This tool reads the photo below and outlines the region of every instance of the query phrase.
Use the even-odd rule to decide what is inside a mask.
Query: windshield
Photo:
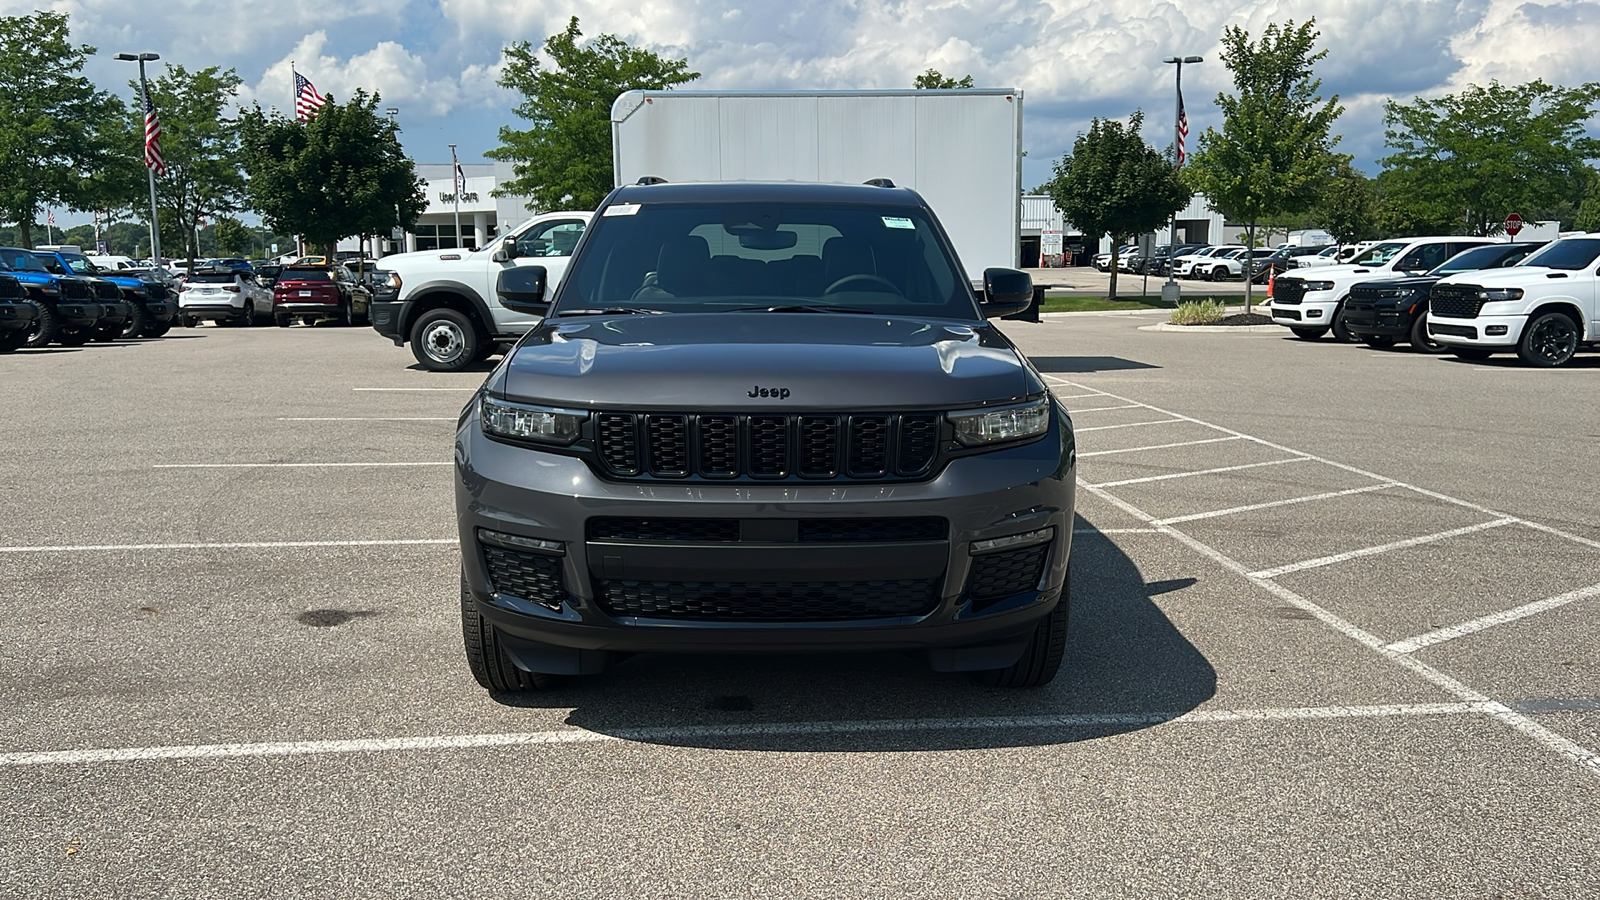
[[[1571,238],[1552,242],[1542,250],[1527,257],[1521,265],[1538,266],[1567,270],[1583,269],[1600,257],[1600,238]]]
[[[62,253],[61,255],[73,273],[87,275],[97,274],[100,270],[87,258],[80,255]]]
[[[1519,250],[1509,249],[1504,245],[1488,245],[1471,248],[1455,255],[1427,274],[1445,276],[1458,273],[1485,269],[1516,266],[1527,255],[1538,248],[1540,244],[1529,244]]]
[[[1373,246],[1349,261],[1353,265],[1382,265],[1388,262],[1408,246],[1405,242],[1385,242]]]
[[[846,308],[850,311],[974,319],[978,311],[961,271],[923,211],[916,208],[810,204],[645,204],[611,206],[595,221],[567,275],[553,316],[581,309],[629,308],[656,312],[704,312],[774,307],[819,306]]]
[[[16,248],[2,248],[0,252],[0,263],[10,269],[43,272],[48,271],[41,261],[29,251]]]

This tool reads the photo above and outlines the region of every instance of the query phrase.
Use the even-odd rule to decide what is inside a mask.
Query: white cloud
[[[293,49],[268,67],[258,82],[242,93],[242,100],[289,111],[293,102],[293,78],[291,68],[312,80],[320,93],[346,101],[357,89],[380,94],[385,104],[406,104],[409,110],[426,115],[445,115],[457,106],[462,94],[461,84],[457,78],[429,78],[427,65],[423,58],[393,41],[383,41],[365,52],[342,59],[328,52],[328,34],[320,30],[306,35]]]

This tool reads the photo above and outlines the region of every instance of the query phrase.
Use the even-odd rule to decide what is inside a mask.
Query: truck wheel
[[[1307,328],[1290,328],[1291,332],[1298,338],[1304,340],[1313,341],[1318,340],[1327,333],[1327,329]]]
[[[228,321],[227,324],[235,325],[238,327],[252,327],[255,323],[255,310],[253,301],[247,301],[240,316],[235,320]]]
[[[1396,341],[1394,337],[1386,335],[1369,334],[1358,336],[1362,343],[1374,349],[1387,349],[1391,348],[1395,345]]]
[[[336,317],[336,325],[343,327],[349,327],[354,323],[354,318],[351,307],[348,303],[341,306]]]
[[[463,575],[461,583],[461,612],[465,654],[469,668],[476,681],[485,689],[497,692],[528,692],[555,687],[559,682],[559,677],[547,674],[526,672],[515,666],[500,647],[499,636],[491,624],[480,615]]]
[[[58,328],[54,340],[62,346],[71,347],[81,347],[87,344],[93,336],[93,331],[89,328]]]
[[[36,349],[48,346],[55,338],[59,329],[58,321],[52,309],[44,304],[35,304],[37,316],[27,332],[26,347]]]
[[[1427,326],[1427,318],[1426,313],[1419,315],[1411,327],[1409,341],[1411,347],[1414,352],[1432,354],[1438,354],[1446,352],[1449,348],[1445,345],[1434,340],[1428,335]]]
[[[1482,348],[1476,347],[1451,347],[1450,352],[1459,359],[1471,361],[1480,361],[1488,359],[1491,355],[1492,351]]]
[[[180,324],[187,328],[193,328],[198,327],[199,320],[195,317],[186,315],[180,317]]]
[[[13,329],[0,332],[0,353],[9,353],[17,350],[27,345],[29,334],[27,329]]]
[[[172,326],[171,320],[164,322],[149,322],[141,335],[147,338],[158,338],[168,333]]]
[[[1027,648],[1017,662],[1006,668],[975,673],[979,682],[990,686],[1014,688],[1036,688],[1046,685],[1055,677],[1063,660],[1068,628],[1070,601],[1070,570],[1063,584],[1061,597],[1053,611],[1038,624]]]
[[[91,341],[101,343],[110,343],[122,336],[122,329],[116,326],[101,326],[93,330],[91,334]]]
[[[1331,330],[1335,341],[1343,343],[1354,342],[1355,336],[1349,331],[1345,316],[1345,312],[1341,303],[1334,311]]]
[[[147,318],[144,310],[140,304],[130,302],[130,314],[119,337],[130,339],[140,337],[145,329]]]
[[[1537,317],[1526,326],[1517,348],[1518,355],[1526,365],[1538,367],[1554,367],[1563,365],[1569,361],[1576,352],[1580,339],[1578,328],[1572,319],[1563,313],[1551,312]]]
[[[290,327],[292,320],[290,316],[282,314],[275,314],[274,320],[277,327],[282,328],[286,328]]]
[[[412,327],[410,338],[414,356],[424,367],[434,371],[458,371],[473,363],[485,340],[479,336],[473,325],[465,315],[450,308],[439,308],[425,312]]]

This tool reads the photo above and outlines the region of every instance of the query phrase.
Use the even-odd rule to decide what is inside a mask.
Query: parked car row
[[[1600,234],[1583,234],[1548,242],[1510,243],[1489,238],[1450,236],[1377,242],[1347,264],[1277,277],[1270,306],[1273,320],[1290,328],[1297,337],[1313,341],[1331,333],[1339,341],[1359,340],[1374,348],[1387,348],[1403,341],[1420,353],[1451,353],[1462,359],[1483,360],[1496,353],[1515,353],[1528,366],[1551,367],[1567,364],[1578,351],[1600,346],[1600,311],[1596,308],[1600,283]]]

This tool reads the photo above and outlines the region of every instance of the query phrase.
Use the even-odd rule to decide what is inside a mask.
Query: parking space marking
[[[1282,500],[1265,502],[1156,520],[1156,525],[1166,525],[1225,516],[1240,513],[1317,501],[1388,489],[1399,486],[1393,482],[1373,485]]]
[[[1428,544],[1451,538],[1515,524],[1517,520],[1510,518],[1503,518],[1450,530],[1302,561],[1249,573],[1254,578],[1270,579],[1286,574],[1333,565],[1350,560]]]
[[[360,421],[449,421],[453,422],[459,419],[455,416],[443,416],[441,417],[279,417],[277,421],[320,422]]]
[[[1582,600],[1600,596],[1600,584],[1591,586],[1482,617],[1387,645],[1388,650],[1398,653],[1412,653],[1423,648],[1561,607]]]
[[[1187,441],[1157,445],[1089,452],[1077,454],[1079,458],[1093,457],[1107,455],[1158,450],[1240,440],[1237,436],[1227,436],[1225,437]]]
[[[315,541],[238,542],[190,542],[131,544],[19,546],[0,547],[0,553],[14,554],[35,553],[150,551],[213,549],[266,549],[289,548],[401,546],[457,545],[459,538],[444,539],[341,540]]]
[[[356,387],[351,390],[358,392],[475,392],[480,388],[475,387]]]
[[[1074,414],[1127,409],[1139,408],[1139,404],[1126,404],[1122,405],[1077,409],[1069,410]]]
[[[370,461],[366,462],[318,462],[296,463],[202,463],[180,464],[152,464],[153,469],[212,469],[235,468],[291,468],[390,467],[446,466],[453,465],[451,461],[395,462]]]
[[[1054,399],[1061,400],[1089,398],[1108,396],[1102,392],[1094,391],[1095,392],[1067,395],[1062,395],[1056,394]]]
[[[1153,528],[1090,528],[1073,529],[1073,535],[1099,534],[1141,534],[1160,533],[1159,529]]]
[[[1187,712],[1122,713],[753,723],[749,724],[624,728],[605,733],[576,728],[540,732],[165,746],[46,751],[17,751],[0,753],[0,767],[80,765],[137,761],[240,758],[467,749],[516,746],[550,746],[621,741],[671,743],[693,740],[818,735],[905,733],[936,731],[1046,730],[1178,724],[1220,724],[1245,722],[1422,717],[1494,714],[1496,704],[1467,701],[1446,703],[1221,710],[1194,710]]]
[[[1308,461],[1309,457],[1301,456],[1292,458],[1260,462],[1208,469],[1171,473],[1161,475],[1127,479],[1090,485],[1087,487],[1103,488],[1168,480],[1203,475],[1223,473],[1276,465]]]
[[[1081,487],[1137,519],[1149,524],[1196,552],[1240,576],[1277,599],[1301,609],[1354,642],[1366,647],[1395,665],[1409,671],[1463,702],[1481,704],[1488,715],[1553,753],[1571,761],[1590,774],[1600,777],[1600,754],[1540,724],[1519,711],[1418,660],[1412,655],[1391,651],[1383,640],[1271,579],[1255,576],[1250,568],[1217,549],[1168,524],[1158,524],[1154,516],[1103,489],[1080,481]],[[1365,470],[1310,454],[1303,454],[1307,459],[1390,484],[1464,508],[1537,529],[1584,545],[1599,546],[1596,542],[1547,526],[1522,520],[1473,503],[1385,477]],[[1302,453],[1289,447],[1143,403],[1150,410],[1245,438],[1257,444],[1290,453]],[[1053,376],[1046,376],[1057,382],[1077,387],[1075,383]],[[1114,398],[1135,401],[1107,393]]]
[[[1180,419],[1167,419],[1154,421],[1127,423],[1090,427],[1074,428],[1074,433],[1082,433],[1105,430],[1152,425],[1169,424],[1184,421]]]

